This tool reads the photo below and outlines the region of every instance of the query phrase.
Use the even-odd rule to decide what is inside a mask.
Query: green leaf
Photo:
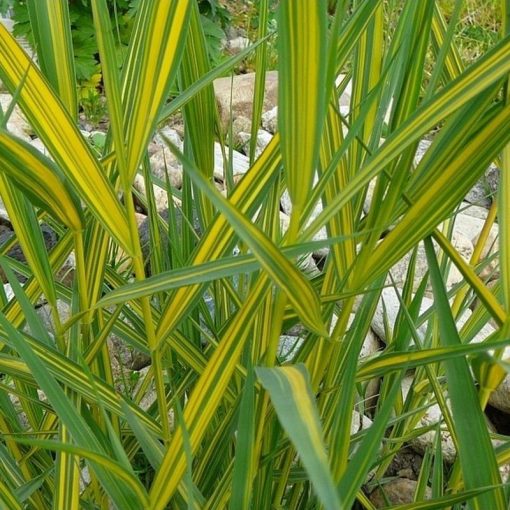
[[[276,412],[281,423],[297,451],[318,496],[325,508],[329,510],[337,510],[342,507],[329,467],[320,420],[311,387],[308,373],[304,365],[299,365],[276,368],[255,367],[257,376],[261,383],[268,392]]]
[[[458,439],[459,457],[466,489],[478,489],[487,486],[496,486],[502,484],[493,448],[490,440],[485,417],[479,403],[477,394],[467,361],[461,358],[445,361],[447,385],[451,405],[453,420],[456,428],[455,433]],[[430,271],[430,275],[439,322],[439,334],[443,344],[455,346],[461,343],[451,311],[446,292],[431,239],[427,238],[424,242]],[[505,506],[504,492],[500,487],[475,498],[473,503],[476,508],[501,508]]]

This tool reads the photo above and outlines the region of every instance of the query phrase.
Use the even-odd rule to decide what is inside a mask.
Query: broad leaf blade
[[[72,118],[77,118],[77,96],[76,77],[68,3],[51,0],[28,0],[27,5],[39,63],[42,71],[51,84]]]
[[[326,106],[328,85],[325,81],[327,62],[327,6],[325,0],[319,0],[309,3],[286,0],[280,3],[279,34],[279,108],[278,117],[284,168],[294,213],[299,218],[309,195],[318,160],[321,134],[326,111]]]
[[[294,445],[313,485],[317,494],[325,508],[329,510],[337,510],[342,507],[333,481],[325,448],[320,420],[311,388],[308,373],[304,365],[299,365],[276,368],[270,368],[256,367],[256,373],[263,386],[269,393],[276,412],[281,423]]]
[[[33,127],[76,192],[87,204],[106,230],[131,254],[135,253],[129,233],[128,223],[122,206],[105,174],[104,170],[74,122],[41,74],[5,27],[0,25],[0,72],[2,80],[12,92],[22,84],[19,94],[19,104]]]

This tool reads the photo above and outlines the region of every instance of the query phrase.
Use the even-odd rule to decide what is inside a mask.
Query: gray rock
[[[463,201],[460,206],[459,213],[468,216],[483,220],[487,218],[488,214],[488,210],[484,207],[474,205],[466,201]]]
[[[220,78],[214,81],[214,89],[220,115],[222,128],[226,132],[231,116],[234,121],[238,116],[243,116],[250,119],[252,118],[253,96],[255,83],[255,72],[231,77]],[[263,112],[270,110],[277,104],[278,75],[276,71],[269,71],[266,75],[264,100],[263,107]]]
[[[450,433],[444,423],[443,417],[439,404],[432,402],[421,417],[415,428],[434,426],[441,423],[441,448],[444,461],[448,464],[452,464],[456,459],[456,450],[455,445]],[[420,435],[410,440],[410,444],[416,452],[424,454],[426,450],[434,447],[436,431],[431,430]],[[413,377],[409,376],[404,378],[402,382],[402,391],[405,399],[413,382]],[[499,445],[498,440],[491,441],[496,448]],[[492,424],[487,419],[487,425],[490,432]],[[503,472],[508,473],[508,467]],[[434,399],[433,394],[429,398]],[[450,407],[448,400],[447,401],[448,408]]]
[[[139,215],[139,233],[143,256],[147,264],[148,271],[150,272],[150,265],[148,265],[150,241],[150,227],[149,218],[143,215]],[[182,210],[178,207],[174,208],[175,213],[177,228],[180,235],[183,224],[183,217]],[[165,247],[168,246],[168,228],[163,227],[163,225],[159,224],[159,230],[161,238],[161,245]],[[195,213],[193,227],[198,236],[201,234],[201,228],[197,217]],[[168,224],[169,213],[168,208],[159,212],[165,223]],[[185,225],[189,227],[186,219]]]
[[[489,404],[497,409],[506,413],[510,415],[510,375],[507,375],[497,389],[493,392],[489,398]]]
[[[110,354],[115,357],[120,367],[138,371],[148,366],[151,362],[150,356],[134,349],[125,343],[121,338],[114,334],[109,337],[107,342]]]
[[[404,478],[412,480],[418,480],[423,460],[423,456],[410,448],[406,449],[402,447],[393,458],[391,463],[386,472],[385,476]]]
[[[278,107],[276,106],[270,110],[266,112],[262,115],[262,125],[265,130],[272,134],[276,133],[278,129]]]
[[[466,201],[472,204],[489,208],[496,197],[498,187],[500,170],[492,163],[486,171],[484,175],[473,187],[468,193],[465,198]]]
[[[9,220],[0,219],[0,246],[7,242],[14,235],[14,231],[12,225]],[[45,244],[48,251],[54,247],[58,239],[56,234],[47,224],[42,224],[41,227]],[[22,263],[26,263],[26,259],[20,246],[16,243],[7,253],[8,256]],[[4,283],[8,281],[2,268],[0,268],[0,277]],[[26,277],[19,276],[20,281],[26,281]]]
[[[392,505],[401,505],[414,502],[414,495],[418,485],[417,481],[411,480],[404,478],[396,478],[375,489],[370,495],[370,500],[376,508],[384,508],[388,506],[387,501]],[[425,499],[430,499],[432,496],[431,488],[427,487],[425,493]]]
[[[154,140],[155,144],[161,147],[167,147],[166,143],[165,138],[167,139],[175,145],[182,151],[183,149],[183,141],[181,136],[176,129],[167,126],[159,129],[155,135]]]
[[[291,331],[299,334],[291,334],[288,332],[284,335],[280,336],[280,346],[279,355],[285,359],[302,345],[303,339],[302,335],[306,334],[306,330],[300,326],[295,326]],[[371,330],[369,330],[363,344],[360,354],[360,359],[371,357],[381,351],[381,344],[379,340]],[[333,315],[330,327],[330,332],[332,332],[338,319],[337,315]],[[354,314],[351,314],[349,318],[348,327],[351,325],[354,318]]]
[[[362,389],[359,395],[356,396],[356,405],[358,409],[370,410],[375,407],[379,394],[380,382],[380,378],[376,377],[362,384]],[[359,356],[359,362],[362,363],[366,362],[370,358],[376,356],[382,352],[383,348],[382,344],[375,334],[372,329],[369,329],[363,342]],[[355,318],[355,313],[351,313],[348,322],[348,328],[350,329]],[[337,320],[337,316],[334,314],[332,321],[330,331],[332,332]]]
[[[152,175],[160,179],[165,184],[167,180],[167,174],[171,186],[178,189],[182,188],[183,174],[183,170],[182,166],[170,150],[166,147],[163,147],[150,157],[150,164]]]
[[[146,411],[154,404],[157,398],[155,387],[153,381],[148,390],[143,397],[140,402],[140,408]],[[149,365],[138,372],[138,382],[136,386],[133,391],[133,395],[137,394],[138,390],[142,383],[145,378],[148,377],[148,373],[150,369]]]
[[[263,151],[270,142],[273,136],[268,132],[264,130],[259,129],[257,135],[257,139],[255,149],[255,158],[258,158]],[[250,156],[250,146],[251,134],[246,132],[240,132],[238,135],[240,143],[242,141],[243,149],[247,156]]]
[[[278,352],[278,357],[284,361],[290,361],[296,353],[297,353],[303,342],[303,338],[295,336],[285,335],[280,336]]]
[[[472,242],[458,230],[454,230],[451,241],[454,247],[466,262],[469,262],[473,254],[474,248]],[[423,243],[420,242],[418,246],[413,287],[414,291],[418,288],[423,278],[428,271],[428,263]],[[399,287],[403,287],[407,277],[407,272],[411,256],[411,251],[396,264],[391,268],[390,273],[395,283]],[[457,267],[451,264],[449,270],[447,281],[447,287],[450,288],[464,279]],[[391,280],[388,276],[387,284],[391,285]],[[428,287],[429,295],[431,291],[430,282]],[[435,242],[436,251],[439,250]]]
[[[54,335],[55,332],[55,326],[54,324],[50,306],[47,302],[41,306],[37,308],[37,314],[41,319],[47,331]],[[69,304],[64,301],[57,299],[57,311],[61,324],[68,320],[71,316],[71,308]]]
[[[228,40],[230,40],[234,39],[238,37],[246,37],[246,31],[244,28],[230,24],[225,28],[225,33]]]
[[[387,343],[385,322],[387,322],[390,334],[392,334],[400,307],[400,302],[397,293],[392,286],[387,288],[383,289],[376,311],[372,319],[371,327],[379,339]],[[431,299],[424,297],[420,309],[420,315],[433,306],[433,302]],[[426,330],[426,325],[422,325],[418,330],[422,338],[425,334]],[[402,291],[399,288],[400,295]]]
[[[427,427],[443,423],[443,417],[439,404],[432,403],[422,415],[416,428]],[[456,455],[456,449],[452,437],[448,430],[442,428],[441,433],[441,447],[444,460],[446,463],[451,464],[455,461]],[[432,448],[435,443],[435,431],[428,431],[421,435],[412,439],[410,443],[415,450],[423,455],[428,448]],[[404,398],[406,398],[414,379],[413,377],[406,377],[402,382],[402,390]]]

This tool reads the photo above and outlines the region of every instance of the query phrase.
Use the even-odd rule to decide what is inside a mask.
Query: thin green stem
[[[146,336],[150,351],[151,359],[154,371],[154,379],[158,405],[161,421],[163,438],[166,443],[170,440],[170,430],[168,418],[168,408],[166,398],[166,393],[164,383],[164,370],[161,357],[161,352],[157,347],[157,343],[150,301],[149,297],[142,297],[140,301],[145,328]],[[145,280],[145,275],[142,252],[140,246],[138,228],[136,220],[134,204],[130,193],[126,193],[126,197],[130,197],[126,201],[130,232],[136,252],[133,258],[133,263],[136,280],[141,281]]]

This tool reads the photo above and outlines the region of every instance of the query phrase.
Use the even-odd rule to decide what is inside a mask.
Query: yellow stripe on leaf
[[[19,88],[19,104],[32,126],[39,136],[60,168],[81,198],[88,206],[103,226],[122,246],[129,254],[134,255],[135,251],[130,236],[126,216],[112,186],[106,177],[102,167],[78,129],[74,122],[39,71],[4,26],[0,24],[0,71],[1,79],[12,92]]]
[[[334,510],[342,507],[329,467],[319,416],[311,388],[309,376],[304,365],[300,365],[272,368],[256,367],[256,373],[261,383],[268,392],[280,422],[291,440],[298,454],[319,498],[326,509]]]

